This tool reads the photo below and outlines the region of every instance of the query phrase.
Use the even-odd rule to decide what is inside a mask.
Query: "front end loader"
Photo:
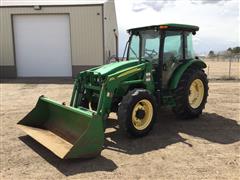
[[[206,66],[205,62],[194,56],[192,45],[192,36],[200,29],[196,26],[177,24],[164,24],[162,25],[150,26],[132,29],[128,30],[130,37],[127,43],[127,56],[126,61],[115,62],[90,69],[79,73],[75,80],[71,101],[69,105],[59,103],[42,96],[39,99],[34,109],[21,120],[18,122],[18,126],[29,135],[62,159],[79,158],[87,158],[96,156],[101,153],[104,141],[104,133],[106,125],[106,121],[110,112],[117,112],[120,128],[129,134],[135,137],[140,137],[149,133],[158,117],[159,106],[169,106],[179,119],[192,119],[199,116],[204,108],[207,100],[208,92],[208,83],[206,75],[203,70]]]

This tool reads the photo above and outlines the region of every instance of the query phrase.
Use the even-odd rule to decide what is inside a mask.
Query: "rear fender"
[[[189,67],[194,66],[200,69],[203,69],[207,67],[207,65],[201,60],[195,59],[197,60],[192,60],[186,63],[181,65],[176,69],[172,75],[170,80],[169,83],[169,89],[172,89],[170,90],[177,88],[179,82],[183,74]]]

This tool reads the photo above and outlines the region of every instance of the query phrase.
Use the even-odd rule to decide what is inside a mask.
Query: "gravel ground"
[[[117,120],[109,120],[110,125],[105,134],[106,138],[105,147],[100,156],[94,159],[83,160],[79,159],[73,160],[61,160],[16,127],[16,123],[27,113],[33,108],[39,96],[43,94],[50,98],[61,102],[65,101],[69,102],[72,88],[72,82],[68,80],[64,81],[51,81],[40,80],[36,82],[35,80],[4,80],[0,85],[1,98],[0,102],[1,110],[0,114],[1,120],[0,128],[1,144],[1,164],[0,175],[1,179],[62,179],[66,178],[73,179],[161,179],[239,179],[240,175],[240,121],[239,114],[240,110],[239,93],[240,85],[239,81],[217,82],[209,82],[210,90],[208,103],[204,112],[200,118],[193,121],[180,121],[175,119],[171,111],[164,109],[161,110],[161,115],[152,132],[144,138],[134,139],[124,136],[114,129]]]

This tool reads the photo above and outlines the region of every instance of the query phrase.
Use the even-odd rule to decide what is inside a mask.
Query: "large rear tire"
[[[186,71],[183,75],[174,94],[175,102],[176,100],[176,105],[173,109],[173,111],[179,119],[190,119],[197,118],[202,112],[205,107],[206,101],[207,103],[208,91],[208,82],[207,75],[203,72],[205,71],[198,69],[194,68],[190,68],[186,70]]]
[[[151,95],[147,90],[143,89],[135,89],[133,90],[128,92],[126,96],[124,96],[118,109],[118,117],[121,131],[122,130],[123,130],[132,136],[137,137],[146,136],[152,128],[155,120],[157,116],[156,115],[156,105],[154,96]]]

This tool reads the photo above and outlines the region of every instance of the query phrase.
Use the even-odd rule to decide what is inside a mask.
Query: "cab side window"
[[[184,58],[189,59],[193,59],[195,55],[193,48],[192,35],[192,33],[190,32],[186,32],[185,34],[186,40],[185,55],[186,57]]]
[[[166,31],[166,35],[164,45],[164,52],[163,56],[164,62],[169,61],[177,61],[183,59],[182,41],[183,41],[182,37],[182,32],[170,31]]]

